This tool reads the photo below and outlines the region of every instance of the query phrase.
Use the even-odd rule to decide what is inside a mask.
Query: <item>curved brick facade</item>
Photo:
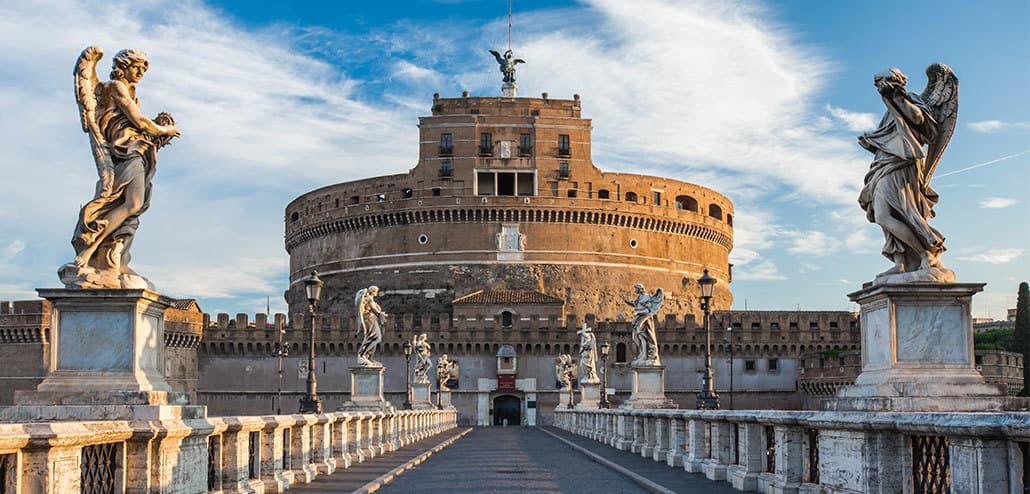
[[[306,302],[297,281],[316,269],[325,282],[322,310],[350,313],[354,291],[369,284],[380,285],[385,310],[397,312],[441,312],[449,310],[451,300],[482,289],[535,291],[565,300],[567,312],[613,318],[628,311],[619,296],[630,295],[634,283],[643,283],[649,291],[661,286],[667,295],[663,313],[697,312],[696,281],[705,267],[722,282],[717,287],[715,308],[728,309],[731,303],[729,254],[733,239],[733,205],[726,197],[712,190],[686,182],[658,177],[600,171],[590,160],[590,120],[581,118],[579,96],[574,99],[471,97],[434,100],[432,115],[420,119],[420,162],[407,173],[336,184],[301,195],[287,206],[285,246],[290,256],[291,289],[285,294],[291,312],[303,312]]]

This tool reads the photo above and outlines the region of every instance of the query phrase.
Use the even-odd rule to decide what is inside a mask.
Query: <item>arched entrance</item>
[[[493,412],[494,425],[502,425],[507,418],[507,425],[521,425],[521,400],[519,397],[510,395],[503,395],[494,398],[494,414]]]

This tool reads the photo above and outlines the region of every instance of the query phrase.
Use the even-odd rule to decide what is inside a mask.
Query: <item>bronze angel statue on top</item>
[[[939,197],[930,184],[935,169],[954,132],[957,116],[958,80],[948,65],[936,63],[926,69],[928,83],[921,95],[906,91],[907,77],[895,67],[874,75],[874,84],[886,105],[886,112],[877,129],[858,137],[860,145],[875,155],[858,200],[869,220],[882,228],[885,238],[882,254],[894,263],[893,267],[877,276],[876,283],[925,281],[938,282],[955,282],[954,272],[943,267],[939,258],[945,250],[943,235],[927,223],[935,215],[933,208]]]
[[[136,92],[137,84],[149,67],[146,54],[137,50],[122,50],[115,55],[109,81],[101,83],[94,68],[104,54],[99,47],[93,46],[84,50],[77,60],[74,71],[75,94],[83,130],[87,134],[99,177],[93,199],[81,208],[72,243],[76,254],[74,260],[60,268],[58,275],[67,288],[154,288],[151,284],[128,267],[132,242],[139,223],[139,217],[149,206],[152,179],[156,171],[157,151],[180,134],[170,114],[160,113],[152,120],[141,113]]]
[[[499,65],[499,69],[503,76],[503,82],[507,84],[515,84],[515,66],[520,63],[527,63],[523,60],[514,58],[512,50],[508,49],[503,56],[498,52],[494,50],[489,50],[490,53],[494,55],[496,60]]]

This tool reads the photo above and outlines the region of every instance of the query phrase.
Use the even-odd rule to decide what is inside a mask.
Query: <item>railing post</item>
[[[312,462],[311,456],[312,450],[311,437],[313,433],[312,424],[314,415],[296,415],[292,416],[295,421],[291,433],[291,466],[294,476],[293,483],[309,483],[316,477],[317,471]]]
[[[333,457],[336,458],[337,468],[345,469],[350,467],[351,463],[349,451],[350,427],[350,416],[345,413],[341,413],[337,412],[332,415],[337,420],[335,429],[333,429],[333,436],[332,440],[333,448]]]
[[[678,412],[675,412],[668,417],[669,426],[668,451],[666,455],[666,464],[672,467],[682,467],[685,453],[684,447],[685,445],[685,433],[684,420],[678,414]]]
[[[668,420],[663,414],[666,412],[658,412],[654,418],[654,446],[652,454],[652,460],[665,463],[668,451]]]
[[[701,419],[689,419],[687,423],[688,434],[687,438],[688,450],[687,456],[684,460],[684,468],[687,472],[698,473],[703,472],[703,467],[704,463],[708,458],[706,450],[706,432],[705,421]]]
[[[709,460],[705,464],[705,474],[708,479],[713,480],[726,480],[726,469],[728,465],[733,463],[733,447],[732,427],[730,423],[722,421],[713,421],[711,427],[711,436],[710,440],[711,448]]]
[[[738,444],[739,452],[737,456],[739,457],[738,463],[727,468],[727,477],[735,489],[745,491],[753,491],[758,489],[757,484],[758,475],[763,471],[764,452],[762,448],[762,438],[763,428],[761,424],[753,423],[740,423],[738,427],[739,440]]]
[[[631,446],[633,441],[633,418],[625,411],[619,411],[617,417],[617,438],[615,446],[618,450],[626,451],[631,450]]]
[[[1017,466],[1020,474],[1022,469],[1022,456],[1017,446],[1010,449],[1008,440],[983,439],[976,437],[948,437],[948,444],[951,478],[951,492],[961,493],[968,492],[1000,494],[1020,491],[1016,489],[1022,486],[1022,476],[1017,477],[1011,466]]]
[[[776,450],[775,457],[775,475],[773,483],[773,492],[777,494],[783,493],[785,494],[798,492],[803,476],[804,453],[803,444],[803,429],[791,426],[775,426],[775,433]]]
[[[284,452],[283,431],[289,424],[283,421],[287,416],[265,417],[265,424],[262,432],[261,463],[261,479],[264,483],[264,492],[269,493],[279,493],[284,492],[289,488],[292,478],[292,473],[283,469],[283,456]]]
[[[632,420],[632,441],[630,445],[630,452],[633,453],[639,454],[645,442],[643,418],[639,414],[639,412],[630,412]]]
[[[366,459],[365,452],[365,432],[367,425],[365,424],[366,416],[365,412],[348,412],[352,418],[352,424],[350,429],[351,439],[349,442],[349,453],[351,460],[351,464],[360,463]]]
[[[316,469],[317,475],[328,475],[333,473],[337,467],[336,461],[332,453],[332,441],[333,417],[330,415],[319,415],[316,422],[312,426],[312,462]]]

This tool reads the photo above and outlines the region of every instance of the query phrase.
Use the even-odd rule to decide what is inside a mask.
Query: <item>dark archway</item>
[[[494,425],[502,425],[507,418],[507,425],[521,425],[521,398],[510,395],[497,396],[494,400],[494,410],[493,419]]]

